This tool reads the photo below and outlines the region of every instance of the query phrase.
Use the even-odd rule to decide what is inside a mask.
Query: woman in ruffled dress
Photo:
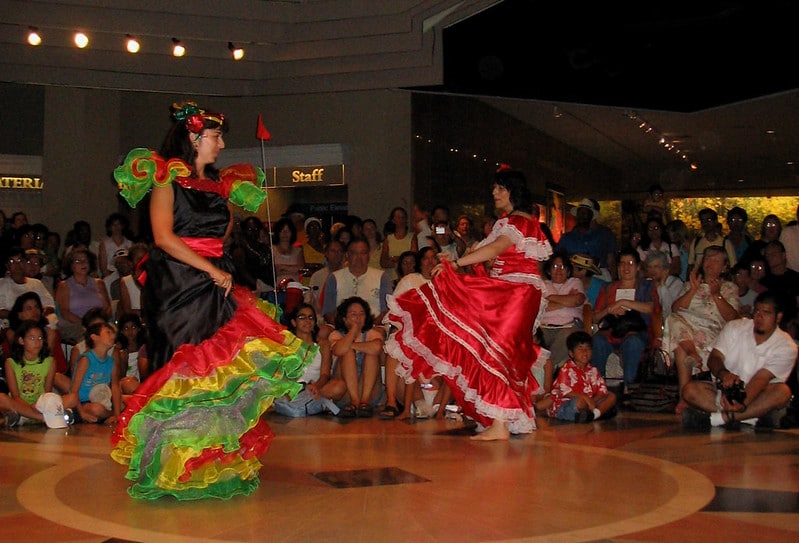
[[[278,396],[297,394],[301,386],[297,381],[306,363],[313,358],[315,348],[297,339],[274,320],[274,310],[245,287],[232,285],[233,260],[223,252],[223,241],[233,227],[229,203],[255,213],[265,197],[262,171],[249,165],[237,165],[220,172],[213,166],[224,144],[225,117],[189,102],[172,105],[174,123],[159,154],[147,149],[134,149],[114,172],[123,196],[133,206],[153,187],[149,207],[155,245],[147,256],[141,306],[149,328],[148,354],[153,371],[128,400],[112,438],[114,460],[129,466],[126,477],[134,482],[128,493],[135,498],[154,499],[168,494],[182,501],[210,497],[226,499],[252,493],[258,486],[259,458],[267,449],[274,435],[261,416]]]
[[[539,352],[533,341],[533,334],[541,315],[543,283],[538,262],[547,260],[552,252],[551,246],[531,213],[532,198],[522,172],[504,168],[495,174],[492,194],[496,208],[504,212],[490,233],[473,251],[453,261],[440,264],[433,280],[396,298],[390,295],[388,320],[399,330],[387,340],[386,351],[400,362],[396,372],[408,382],[420,376],[427,380],[440,374],[449,386],[455,399],[466,415],[475,420],[484,430],[472,437],[478,440],[508,440],[511,433],[531,433],[536,427],[531,397],[537,386],[529,371]],[[455,273],[455,268],[473,267],[475,275]],[[490,260],[493,264],[487,277],[482,264]]]

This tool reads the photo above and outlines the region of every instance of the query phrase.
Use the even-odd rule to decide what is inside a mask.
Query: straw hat
[[[573,265],[590,271],[596,274],[600,274],[601,272],[591,257],[585,254],[578,253],[570,256],[570,261]]]

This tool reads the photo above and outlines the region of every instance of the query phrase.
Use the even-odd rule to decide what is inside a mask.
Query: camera
[[[741,380],[729,387],[723,387],[720,380],[717,383],[717,388],[722,391],[728,402],[736,402],[740,404],[743,404],[747,396],[744,384]]]
[[[445,234],[446,232],[446,230],[444,226],[436,226],[435,229],[435,234]]]

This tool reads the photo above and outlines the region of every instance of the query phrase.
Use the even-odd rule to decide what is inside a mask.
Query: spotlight
[[[38,31],[37,27],[29,27],[29,33],[27,37],[28,43],[32,46],[37,46],[41,44],[42,40],[41,36]]]
[[[172,38],[173,46],[172,54],[176,57],[181,57],[185,55],[186,50],[184,46],[182,45],[181,41],[176,38]]]
[[[234,60],[241,60],[244,56],[244,48],[236,47],[232,42],[228,42],[228,49],[230,50]]]
[[[138,52],[140,48],[140,44],[138,40],[134,37],[128,34],[126,37],[126,48],[128,52],[134,54]]]
[[[89,37],[84,33],[79,31],[74,34],[74,43],[78,48],[82,49],[88,46],[89,42]]]

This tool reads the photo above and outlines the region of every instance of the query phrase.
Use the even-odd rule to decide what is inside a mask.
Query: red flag
[[[263,140],[261,141],[266,141],[271,139],[271,135],[264,125],[263,123],[261,114],[258,115],[257,130],[256,135],[258,139]]]

